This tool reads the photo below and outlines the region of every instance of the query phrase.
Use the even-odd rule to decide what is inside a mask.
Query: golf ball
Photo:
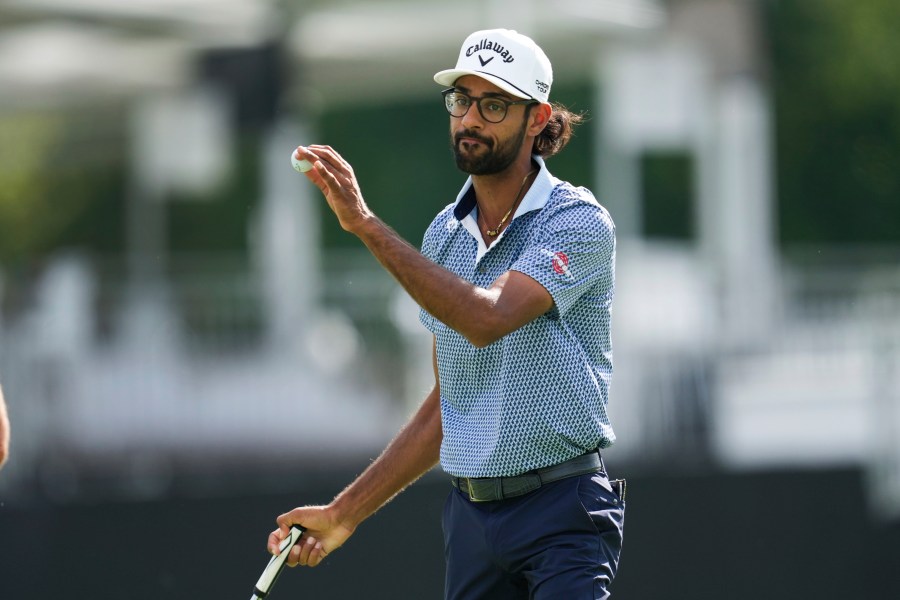
[[[291,163],[295,170],[301,173],[307,172],[313,168],[313,164],[307,160],[303,159],[297,159],[293,151],[291,154]]]

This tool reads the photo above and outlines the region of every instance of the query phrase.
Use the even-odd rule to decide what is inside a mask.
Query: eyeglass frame
[[[442,90],[441,94],[444,100],[444,106],[450,116],[456,118],[461,118],[467,115],[473,104],[477,105],[479,114],[486,122],[494,124],[503,122],[509,113],[509,106],[539,104],[540,102],[534,99],[526,99],[518,101],[509,101],[501,96],[487,95],[478,96],[478,97],[467,94],[453,87]],[[481,102],[488,99],[498,101],[505,105],[505,110],[502,118],[497,121],[492,121],[485,116]],[[452,93],[456,93],[467,98],[471,101],[462,115],[454,115],[447,101],[447,96]]]

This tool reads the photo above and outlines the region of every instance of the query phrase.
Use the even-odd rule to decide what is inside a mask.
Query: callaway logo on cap
[[[484,78],[509,93],[517,97],[547,102],[552,82],[552,69],[549,59],[537,44],[530,38],[511,30],[503,29],[495,29],[475,32],[468,37],[462,45],[457,63],[455,68],[441,71],[434,75],[434,81],[445,86],[453,86],[458,79],[465,75],[474,75]]]

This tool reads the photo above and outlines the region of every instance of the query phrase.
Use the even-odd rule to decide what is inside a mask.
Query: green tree
[[[775,95],[779,214],[783,243],[883,243],[900,241],[900,86],[900,4],[895,0],[812,0],[772,1],[767,4]]]
[[[109,140],[93,118],[58,112],[18,112],[0,117],[0,218],[0,264],[18,265],[43,258],[60,247],[71,246],[107,251],[122,246],[121,204],[123,173],[121,145],[115,139]]]

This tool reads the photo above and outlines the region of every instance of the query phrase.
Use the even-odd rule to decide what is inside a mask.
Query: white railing
[[[159,465],[183,455],[207,460],[266,459],[289,453],[301,456],[337,451],[375,453],[427,390],[431,373],[429,334],[416,323],[417,308],[370,256],[361,251],[331,252],[321,293],[285,346],[285,336],[270,336],[265,306],[253,271],[238,261],[178,261],[164,289],[146,290],[138,304],[115,264],[92,269],[75,260],[38,286],[31,311],[21,311],[0,330],[0,373],[14,425],[13,459],[0,486],[15,486],[17,481],[76,481],[79,468],[86,464],[118,473],[141,464]],[[779,314],[765,344],[738,348],[716,345],[715,294],[698,280],[692,288],[669,293],[664,273],[679,281],[692,268],[689,255],[653,268],[648,259],[622,261],[632,274],[624,278],[614,335],[616,368],[610,409],[620,441],[609,453],[619,464],[668,461],[675,452],[681,465],[701,467],[711,461],[736,469],[790,465],[867,464],[873,485],[873,503],[882,514],[900,510],[900,277],[894,268],[877,266],[844,276],[837,269],[806,266],[784,269]],[[708,308],[689,312],[703,331],[702,343],[691,344],[690,329],[676,323],[667,333],[645,325],[685,315],[677,306],[699,304]]]

